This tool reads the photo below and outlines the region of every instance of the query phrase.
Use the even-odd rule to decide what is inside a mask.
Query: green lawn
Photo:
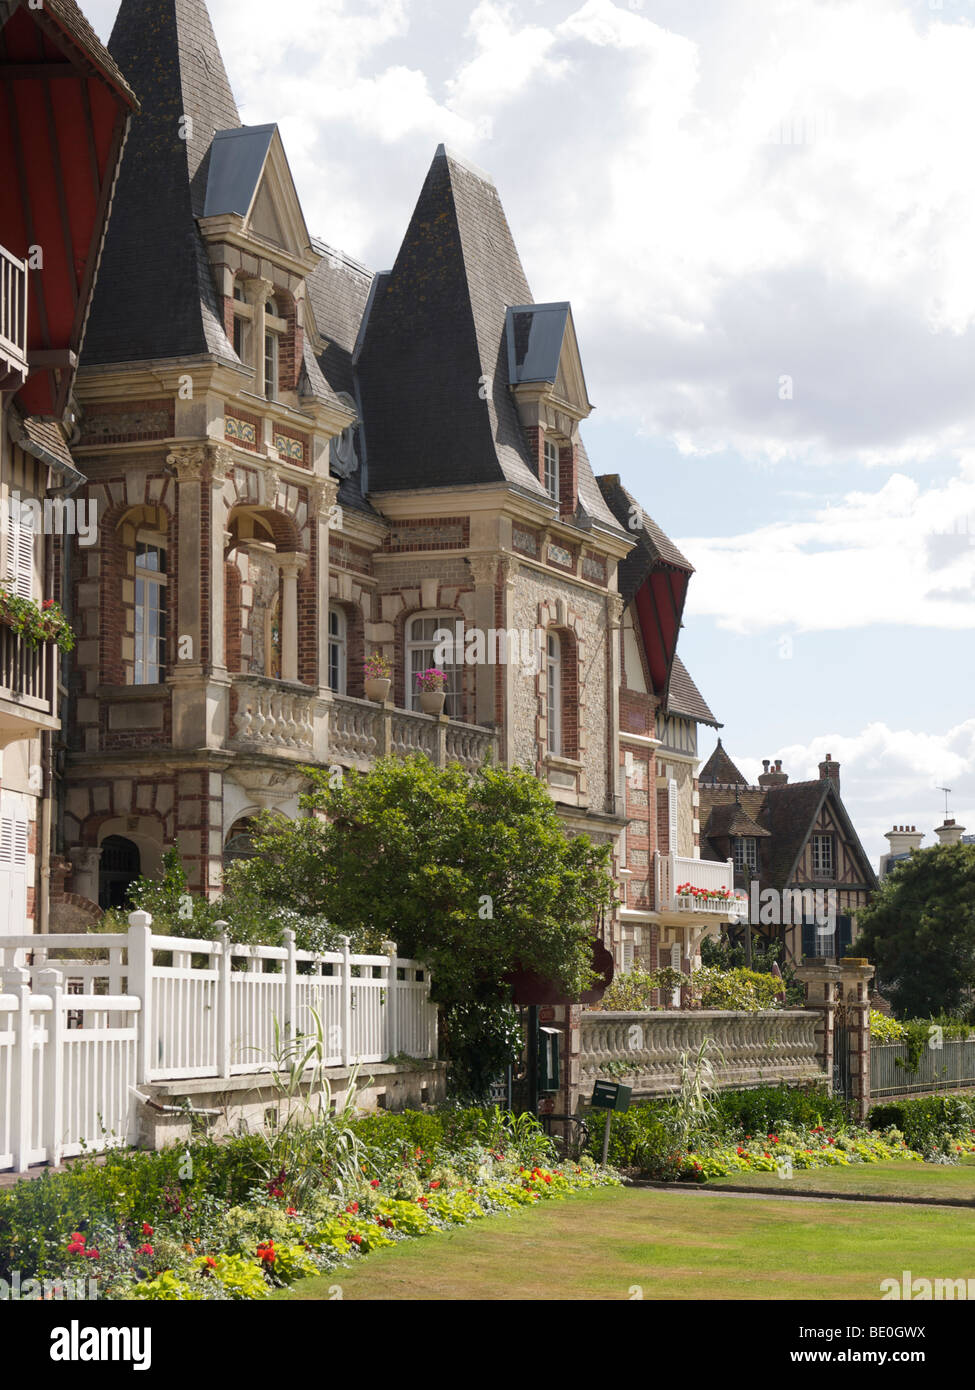
[[[975,1156],[969,1156],[956,1167],[908,1162],[897,1160],[835,1168],[795,1171],[791,1179],[780,1179],[773,1173],[737,1173],[711,1180],[708,1188],[743,1187],[776,1193],[780,1195],[800,1194],[804,1191],[826,1193],[849,1193],[878,1196],[929,1198],[949,1198],[953,1201],[966,1200],[975,1205]]]
[[[767,1200],[759,1197],[633,1189],[608,1189],[545,1203],[510,1217],[497,1216],[439,1235],[412,1240],[361,1259],[354,1267],[298,1284],[277,1297],[324,1300],[623,1300],[640,1296],[646,1299],[879,1299],[881,1280],[911,1270],[915,1277],[975,1278],[975,1214],[951,1208]]]

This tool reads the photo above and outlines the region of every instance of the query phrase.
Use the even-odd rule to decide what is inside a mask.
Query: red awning
[[[18,398],[27,414],[60,419],[67,405],[125,129],[136,99],[72,0],[51,0],[40,10],[21,3],[0,32],[0,187],[6,191],[0,205],[0,244],[29,263],[28,352],[32,373]]]

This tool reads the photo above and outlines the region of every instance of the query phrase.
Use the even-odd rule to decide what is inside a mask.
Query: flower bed
[[[588,1156],[576,1163],[556,1164],[551,1144],[532,1121],[483,1111],[467,1111],[442,1119],[428,1114],[373,1116],[303,1132],[293,1153],[297,1166],[267,1171],[268,1137],[194,1143],[186,1150],[150,1154],[110,1153],[102,1166],[84,1160],[63,1173],[21,1183],[0,1195],[0,1274],[13,1268],[53,1289],[76,1280],[94,1280],[98,1299],[177,1300],[257,1299],[298,1279],[327,1272],[401,1240],[434,1235],[455,1226],[619,1181],[613,1173],[602,1173]],[[433,1139],[434,1147],[412,1142],[418,1134]],[[353,1154],[354,1171],[342,1160]]]

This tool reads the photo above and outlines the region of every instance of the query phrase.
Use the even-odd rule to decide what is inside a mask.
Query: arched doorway
[[[137,845],[127,838],[111,834],[101,844],[102,853],[99,868],[99,905],[103,910],[126,907],[130,885],[141,875],[141,856]]]

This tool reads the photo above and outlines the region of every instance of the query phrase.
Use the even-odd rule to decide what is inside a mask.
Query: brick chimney
[[[763,760],[763,772],[758,779],[758,785],[764,788],[786,784],[788,780],[788,774],[783,772],[781,758],[774,761],[774,766],[770,771],[770,760]]]
[[[952,845],[960,842],[961,838],[965,831],[965,827],[956,825],[955,819],[946,819],[942,826],[936,827],[934,832],[942,845]]]
[[[920,848],[925,834],[917,831],[915,826],[893,826],[891,831],[885,833],[885,837],[888,841],[890,856],[896,856],[903,855]]]
[[[834,761],[831,754],[827,754],[826,759],[819,764],[819,772],[821,780],[827,780],[832,783],[837,796],[840,796],[840,764]]]

